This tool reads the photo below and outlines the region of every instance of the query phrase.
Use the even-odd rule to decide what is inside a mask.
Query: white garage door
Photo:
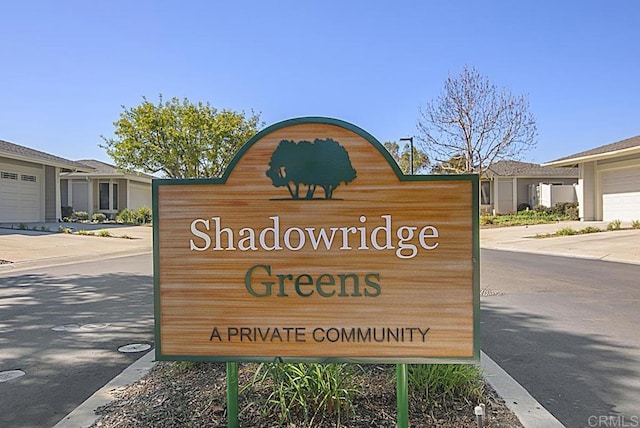
[[[141,184],[130,182],[130,204],[129,208],[134,209],[144,206],[151,208],[152,204],[151,186],[148,184]]]
[[[43,220],[42,215],[42,183],[43,177],[41,169],[0,163],[0,222],[38,222]]]
[[[640,166],[626,168],[607,171],[603,171],[601,175],[602,202],[603,220],[608,221],[616,220],[629,221],[640,219]]]

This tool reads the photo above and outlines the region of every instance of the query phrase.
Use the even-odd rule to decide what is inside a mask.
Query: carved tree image
[[[316,139],[313,143],[306,141],[300,141],[282,140],[272,155],[266,175],[271,179],[274,186],[279,187],[286,187],[292,199],[313,199],[318,186],[324,190],[324,199],[333,199],[333,195],[336,188],[343,183],[347,184],[355,179],[357,174],[351,163],[348,153],[345,148],[332,139]],[[301,186],[307,190],[301,198]]]

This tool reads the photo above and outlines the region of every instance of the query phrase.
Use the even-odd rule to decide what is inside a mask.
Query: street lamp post
[[[409,141],[410,143],[410,174],[413,175],[414,173],[413,151],[413,135],[412,137],[408,137],[400,138],[400,141]]]

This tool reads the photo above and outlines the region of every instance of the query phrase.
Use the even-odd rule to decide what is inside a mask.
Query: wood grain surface
[[[401,180],[377,146],[351,130],[327,123],[300,123],[274,130],[248,146],[223,183],[215,184],[198,180],[181,180],[176,184],[161,180],[154,190],[157,213],[155,218],[156,312],[159,352],[164,357],[265,358],[471,358],[474,354],[473,216],[475,187],[472,180],[437,179]],[[332,138],[347,150],[357,179],[336,189],[332,199],[292,200],[284,187],[275,188],[266,173],[272,154],[282,139],[311,141]],[[248,236],[247,228],[260,232],[274,226],[274,216],[279,224],[281,249],[268,251],[254,241],[255,249],[241,250],[237,241]],[[200,218],[195,227],[215,240],[214,217],[221,227],[233,230],[233,249],[214,250],[201,236],[192,233],[192,222]],[[415,257],[399,258],[397,228],[404,226],[416,227],[411,243],[417,247]],[[336,230],[330,250],[321,243],[315,250],[308,235],[300,249],[300,231],[307,234],[307,228]],[[392,248],[376,249],[371,241],[372,230],[380,228],[374,238],[379,246],[385,247],[387,219],[391,221]],[[360,233],[347,233],[348,246],[343,246],[343,227],[366,228],[365,250]],[[425,243],[434,249],[422,248],[417,235],[427,225]],[[292,251],[282,243],[286,230],[293,228],[287,236]],[[274,245],[272,232],[265,233],[268,246]],[[222,247],[227,248],[228,232],[222,232]],[[407,247],[400,255],[410,255],[414,251]],[[431,236],[437,228],[438,238]]]

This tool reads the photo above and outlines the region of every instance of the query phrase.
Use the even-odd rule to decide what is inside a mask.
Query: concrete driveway
[[[38,267],[66,264],[74,262],[116,257],[126,255],[149,253],[152,249],[152,239],[153,231],[152,227],[146,225],[136,226],[113,224],[53,223],[29,223],[26,230],[18,229],[19,225],[0,225],[0,274],[7,271],[14,271]],[[58,233],[59,228],[66,228],[71,229],[76,233]],[[108,231],[110,237],[97,236],[102,231]],[[77,231],[85,231],[88,235],[79,235]]]
[[[627,223],[622,224],[623,230],[607,231],[607,222],[587,222],[573,221],[529,226],[486,228],[480,229],[480,244],[482,248],[500,250],[583,258],[626,263],[640,264],[640,229],[631,229],[631,225]],[[606,231],[580,235],[564,236],[548,238],[536,238],[536,235],[542,235],[556,232],[561,229],[570,227],[577,231],[590,226],[599,228]]]

